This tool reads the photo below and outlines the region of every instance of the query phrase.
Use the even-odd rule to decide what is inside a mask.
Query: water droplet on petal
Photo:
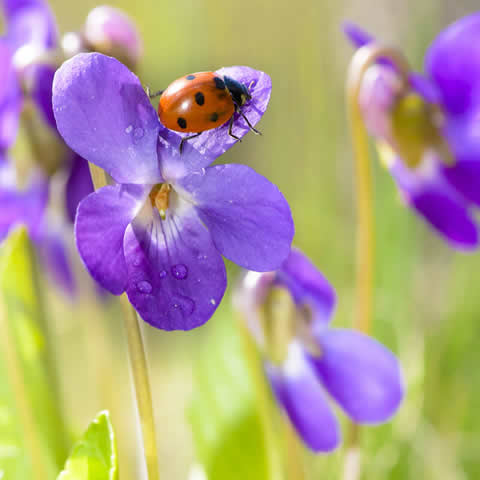
[[[210,302],[212,305],[216,305],[216,301],[213,297],[212,299],[211,297]]]
[[[167,276],[167,272],[166,270],[162,270],[159,274],[159,278],[162,279],[166,277]]]
[[[197,259],[200,260],[205,260],[207,259],[207,255],[203,253],[199,253],[201,254],[198,254]]]
[[[134,126],[130,125],[125,129],[125,133],[130,134],[132,132],[133,128],[133,127]]]
[[[175,295],[171,301],[170,308],[170,312],[175,316],[179,315],[184,318],[192,314],[195,309],[195,302],[190,298],[185,296],[179,295]]]
[[[172,274],[176,279],[181,280],[187,278],[188,274],[188,269],[186,265],[182,264],[178,264],[173,266],[172,265],[171,270]]]
[[[136,127],[133,133],[134,141],[134,143],[137,143],[143,138],[144,134],[144,129],[140,127]]]
[[[152,285],[147,281],[141,281],[136,284],[137,288],[140,293],[148,294],[152,292]]]
[[[141,265],[142,261],[141,257],[136,257],[133,261],[133,266],[137,267]]]

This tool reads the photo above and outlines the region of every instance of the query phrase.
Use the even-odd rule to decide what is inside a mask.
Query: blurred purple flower
[[[480,204],[480,131],[477,126],[480,109],[480,14],[476,13],[460,20],[450,26],[437,37],[427,51],[425,58],[425,76],[412,72],[409,77],[408,88],[403,87],[391,61],[384,58],[367,71],[361,92],[360,101],[366,124],[371,134],[379,140],[380,150],[407,204],[416,210],[452,247],[466,250],[477,248],[479,243],[479,232],[472,210]],[[345,33],[355,46],[359,48],[376,40],[354,24],[347,23],[344,27]]]
[[[49,191],[49,181],[39,173],[33,174],[25,189],[19,189],[14,169],[10,162],[3,162],[0,166],[0,232],[0,242],[4,240],[12,229],[21,225],[25,226],[42,262],[57,285],[70,295],[74,294],[74,281],[67,255],[65,237],[66,233],[62,228],[62,224],[47,214],[47,206]]]
[[[137,77],[115,59],[96,53],[80,54],[63,64],[55,75],[53,93],[54,111],[59,131],[69,146],[80,155],[106,171],[116,183],[99,189],[81,202],[78,209],[75,228],[77,247],[86,266],[92,275],[104,288],[117,295],[125,292],[143,319],[155,327],[167,330],[195,328],[207,321],[216,309],[226,289],[226,271],[221,255],[249,269],[263,271],[278,268],[289,252],[294,229],[289,206],[277,187],[248,167],[234,164],[209,166],[217,156],[232,144],[226,137],[227,125],[204,133],[201,143],[188,142],[180,155],[179,148],[181,137],[163,127]],[[245,113],[254,125],[266,110],[271,88],[270,78],[264,73],[245,67],[231,67],[221,71],[242,82],[253,82],[252,99],[245,107]],[[237,119],[235,135],[242,136],[249,130],[243,119]]]
[[[56,29],[53,17],[47,5],[41,0],[25,0],[21,1],[3,0],[3,7],[6,19],[7,29],[6,35],[0,39],[0,86],[0,149],[4,151],[14,143],[18,128],[19,119],[24,99],[23,89],[28,91],[33,101],[47,122],[54,128],[54,123],[51,105],[51,85],[55,68],[48,60],[48,55],[56,46]]]
[[[354,422],[361,424],[375,424],[387,421],[397,410],[404,396],[402,374],[397,360],[391,352],[374,339],[354,330],[331,328],[329,323],[336,304],[335,291],[325,278],[300,251],[294,249],[278,271],[265,273],[248,272],[237,289],[234,298],[237,308],[244,312],[249,327],[263,354],[265,371],[278,403],[285,411],[298,434],[309,448],[316,452],[329,452],[340,444],[339,426],[331,404],[333,399]]]
[[[8,31],[0,41],[0,142],[0,163],[4,164],[7,157],[5,153],[15,142],[21,113],[26,102],[31,103],[43,121],[58,137],[58,142],[63,144],[63,140],[58,134],[52,107],[52,83],[58,60],[58,34],[54,17],[45,0],[3,0],[2,5]],[[35,159],[45,175],[39,184],[35,182],[27,188],[15,191],[16,181],[9,185],[8,192],[3,192],[10,201],[1,204],[0,213],[5,223],[2,236],[15,224],[26,224],[39,253],[54,280],[73,295],[73,276],[68,262],[66,250],[68,225],[59,218],[53,216],[47,206],[49,176],[61,169],[66,178],[64,195],[66,219],[73,224],[79,202],[93,191],[93,187],[87,161],[68,149],[59,150],[59,158],[52,152],[50,143],[46,143],[43,155]],[[141,50],[141,43],[134,26],[125,14],[115,9],[107,7],[99,7],[91,12],[86,21],[85,32],[89,31],[89,38],[96,39],[99,47],[111,47],[113,54],[122,54],[122,48],[126,49],[125,55],[132,61],[138,61]],[[106,36],[101,46],[101,30],[110,35],[108,46]],[[9,168],[8,176],[14,175],[14,168]],[[41,184],[43,196],[37,195]],[[84,48],[95,48],[95,44],[89,45]],[[27,217],[27,207],[32,214]],[[42,198],[43,203],[34,204]],[[7,175],[5,169],[1,175]],[[35,178],[40,177],[36,171]]]

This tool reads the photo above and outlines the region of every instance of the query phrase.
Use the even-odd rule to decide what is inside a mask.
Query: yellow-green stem
[[[71,446],[71,439],[67,429],[65,417],[65,412],[63,407],[64,403],[61,391],[61,384],[56,351],[54,347],[55,338],[52,333],[52,329],[46,309],[46,301],[38,264],[33,245],[29,243],[28,253],[32,269],[32,280],[35,286],[35,292],[38,292],[37,297],[37,313],[41,329],[46,343],[45,356],[47,367],[49,380],[57,409],[58,410],[56,430],[59,440],[57,443],[56,456],[57,465],[62,468]]]
[[[52,391],[58,410],[58,423],[56,427],[59,439],[56,450],[56,461],[59,468],[63,467],[63,464],[71,445],[71,439],[67,431],[65,419],[64,404],[61,393],[61,384],[57,361],[56,350],[54,346],[56,340],[52,334],[52,327],[50,317],[47,316],[47,304],[40,274],[37,257],[30,241],[28,251],[30,264],[32,269],[32,280],[35,286],[35,292],[37,292],[37,318],[46,343],[45,355],[50,384]],[[32,156],[39,162],[46,150],[42,147],[40,137],[35,124],[35,114],[32,106],[27,105],[22,112],[22,120],[26,133],[26,137],[30,145]]]
[[[268,457],[268,463],[269,475],[267,480],[282,480],[283,478],[279,454],[280,450],[276,435],[274,430],[272,410],[273,404],[270,392],[263,372],[259,355],[255,343],[246,326],[243,318],[239,315],[237,320],[237,324],[242,341],[248,369],[253,382],[255,398],[259,409],[260,420],[264,434],[265,447]],[[300,478],[294,480],[303,480]]]
[[[305,480],[305,473],[304,464],[302,456],[303,447],[297,434],[290,421],[286,415],[283,415],[282,422],[284,444],[283,447],[284,455],[286,462],[286,476],[287,480]]]
[[[30,456],[31,466],[32,480],[43,480],[48,478],[48,471],[42,449],[42,440],[36,427],[36,423],[33,414],[33,405],[29,404],[24,377],[21,372],[20,359],[14,345],[16,345],[15,334],[10,327],[7,318],[7,309],[4,296],[0,294],[0,340],[3,354],[4,354],[9,380],[16,402],[16,407],[18,411],[26,449]]]
[[[149,380],[148,370],[144,345],[141,332],[140,321],[135,310],[128,299],[125,293],[120,298],[122,308],[127,338],[129,357],[134,384],[137,406],[140,420],[143,442],[143,446],[148,477],[148,480],[159,480],[158,456],[152,398]],[[108,183],[105,172],[101,169],[92,164],[89,164],[93,183],[96,189],[103,187]]]
[[[405,83],[410,70],[408,63],[402,54],[395,48],[372,44],[360,48],[355,54],[350,64],[347,78],[346,91],[348,115],[355,159],[357,210],[356,274],[356,300],[353,327],[360,331],[368,334],[371,325],[373,294],[374,250],[375,252],[371,168],[369,160],[369,147],[368,134],[363,119],[359,99],[360,92],[364,75],[368,68],[381,58],[388,58]],[[350,432],[347,438],[347,448],[344,475],[344,480],[355,480],[361,475],[360,460],[358,456],[359,432],[358,425],[352,424]],[[357,463],[356,467],[352,469],[350,461],[353,457]]]

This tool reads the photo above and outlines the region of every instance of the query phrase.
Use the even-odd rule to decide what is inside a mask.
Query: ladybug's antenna
[[[160,90],[156,92],[152,93],[149,86],[145,86],[145,91],[147,95],[150,99],[153,99],[162,95],[162,93],[166,90]]]

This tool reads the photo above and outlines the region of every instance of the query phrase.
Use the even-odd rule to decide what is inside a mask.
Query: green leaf
[[[47,353],[41,327],[38,297],[34,280],[34,271],[32,248],[25,230],[21,228],[12,233],[0,250],[0,477],[10,480],[39,479],[54,479],[63,464],[68,446],[65,438],[63,424],[48,369]]]
[[[117,454],[114,434],[112,425],[107,411],[103,411],[92,421],[80,440],[75,444],[71,454],[66,463],[65,468],[58,477],[58,480],[114,480],[118,478]]]
[[[245,357],[245,351],[231,312],[225,312],[225,301],[215,318],[215,322],[210,322],[208,328],[210,336],[200,357],[196,362],[195,377],[195,391],[189,413],[198,459],[205,470],[209,480],[246,480],[266,480],[272,478],[271,465],[268,448],[267,436],[262,424],[260,407]]]

